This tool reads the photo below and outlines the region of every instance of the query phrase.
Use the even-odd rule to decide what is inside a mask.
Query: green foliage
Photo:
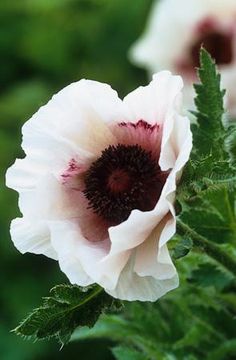
[[[233,168],[236,168],[236,125],[235,125],[230,128],[230,133],[226,139],[225,142],[225,146],[227,153],[228,151],[230,164]]]
[[[112,349],[112,352],[117,360],[148,360],[148,358],[146,356],[135,350],[127,347],[121,346],[117,346]]]
[[[77,286],[67,285],[58,285],[51,289],[50,293],[50,297],[44,298],[42,306],[34,310],[14,331],[17,334],[26,337],[32,337],[36,340],[44,339],[48,339],[51,337],[56,337],[60,342],[63,345],[69,341],[72,333],[77,326],[87,326],[92,327],[96,322],[101,313],[109,309],[116,304],[118,305],[118,301],[116,301],[102,290],[99,286],[85,288],[81,288]]]
[[[217,72],[214,62],[206,51],[207,50],[201,49],[200,62],[201,66],[198,72],[201,83],[195,85],[196,95],[195,101],[197,108],[195,112],[197,123],[193,125],[193,138],[194,146],[190,161],[184,171],[178,191],[177,198],[182,211],[178,217],[191,228],[211,241],[222,245],[225,243],[235,244],[236,234],[235,202],[236,198],[236,184],[235,171],[232,166],[234,154],[234,138],[235,134],[231,127],[231,134],[229,138],[229,128],[224,128],[223,123],[223,100],[224,92],[220,87],[220,76]]]
[[[125,360],[127,348],[139,353],[140,358],[150,360],[162,359],[167,360],[195,360],[208,358],[208,354],[214,354],[219,351],[223,359],[230,355],[234,358],[235,352],[234,342],[235,332],[235,321],[236,309],[232,305],[233,300],[227,302],[223,300],[226,292],[236,301],[233,279],[231,274],[224,272],[205,256],[193,253],[177,263],[179,273],[181,277],[181,286],[155,303],[146,303],[134,302],[125,304],[124,312],[120,315],[103,315],[91,330],[84,328],[76,330],[72,337],[72,341],[85,339],[108,338],[123,345],[120,354],[120,359]]]
[[[173,259],[176,260],[181,258],[187,255],[192,248],[193,247],[193,243],[191,238],[186,235],[185,237],[177,237],[177,243],[175,247],[173,249],[172,254],[171,254]]]
[[[229,130],[223,126],[223,117],[224,113],[223,102],[225,91],[220,89],[220,74],[218,74],[215,64],[211,57],[206,50],[201,49],[200,58],[200,62],[201,66],[198,72],[200,83],[194,85],[196,93],[195,102],[197,109],[194,113],[197,123],[192,125],[193,139],[193,149],[190,160],[184,171],[179,189],[179,199],[183,206],[189,204],[193,208],[192,203],[198,196],[214,194],[223,189],[235,191],[236,184],[235,179],[235,173],[230,164],[234,151],[234,146],[235,126],[231,127],[232,131],[231,135],[228,134]],[[229,151],[231,154],[231,160],[229,157]]]
[[[223,342],[216,349],[209,353],[206,359],[207,360],[213,360],[211,359],[218,360],[227,360],[231,358],[232,359],[235,357],[236,353],[236,340],[234,339]]]
[[[190,280],[192,284],[196,284],[203,287],[207,287],[211,286],[215,287],[216,290],[221,291],[227,287],[228,287],[233,283],[234,277],[230,274],[222,270],[222,268],[216,266],[216,265],[209,262],[209,263],[200,264],[198,268],[192,271],[191,276],[189,279]]]
[[[224,135],[222,121],[222,117],[224,113],[223,99],[225,91],[220,89],[220,74],[217,73],[215,64],[208,52],[202,48],[200,56],[200,68],[198,72],[200,84],[195,84],[194,86],[196,94],[195,103],[197,109],[194,113],[196,117],[198,125],[197,135],[194,139],[197,151],[203,154],[208,154],[213,153],[215,159],[220,159],[223,153],[222,140]]]

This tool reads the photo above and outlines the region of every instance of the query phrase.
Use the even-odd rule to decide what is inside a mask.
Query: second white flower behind
[[[45,255],[59,261],[60,267],[72,283],[85,286],[96,282],[113,296],[121,299],[130,300],[154,301],[170,290],[178,287],[178,276],[168,251],[167,242],[174,235],[176,226],[174,205],[176,185],[181,175],[183,167],[188,160],[192,145],[192,137],[188,118],[181,115],[180,111],[182,82],[181,78],[164,71],[153,76],[153,80],[147,87],[140,87],[121,100],[110,86],[93,81],[83,80],[68,86],[58,93],[23,126],[23,139],[22,146],[26,154],[24,159],[17,160],[7,173],[7,185],[19,192],[19,206],[23,216],[12,221],[11,234],[15,246],[23,253],[28,252]]]
[[[236,92],[235,88],[236,76],[236,0],[159,0],[154,2],[146,29],[141,37],[133,46],[130,53],[131,60],[136,64],[144,67],[152,74],[163,69],[167,69],[182,76],[185,83],[184,97],[186,110],[192,110],[194,105],[194,93],[192,84],[196,81],[196,69],[199,65],[199,50],[202,44],[216,61],[222,76],[222,86],[227,89],[226,96],[226,106],[232,118],[236,116]]]

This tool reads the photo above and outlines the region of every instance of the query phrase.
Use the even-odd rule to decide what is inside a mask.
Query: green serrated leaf
[[[47,339],[53,337],[57,338],[60,342],[63,345],[68,342],[72,333],[77,326],[85,326],[92,327],[96,322],[101,313],[109,309],[118,302],[103,291],[103,289],[97,286],[91,286],[86,288],[82,288],[78,286],[68,285],[58,285],[51,289],[49,297],[44,298],[42,306],[36,309],[15,329],[13,331],[17,334],[27,338],[32,337],[37,340],[42,339]]]
[[[196,95],[195,102],[197,109],[195,113],[201,136],[208,140],[204,145],[206,153],[210,153],[214,150],[220,153],[220,147],[218,141],[223,139],[224,131],[222,121],[222,117],[224,113],[223,99],[225,91],[220,89],[220,75],[217,73],[215,63],[208,52],[202,48],[200,54],[200,67],[198,71],[198,75],[201,83],[194,85]]]
[[[224,91],[220,89],[220,77],[217,72],[215,64],[210,55],[202,48],[200,56],[200,65],[199,74],[200,84],[195,85],[195,90],[197,95],[195,100],[197,109],[194,113],[197,119],[197,124],[192,125],[194,144],[194,148],[189,162],[185,169],[180,183],[177,190],[177,202],[182,210],[178,212],[179,218],[197,232],[209,240],[220,244],[229,243],[235,243],[236,231],[235,203],[236,197],[236,183],[235,170],[232,166],[234,161],[235,142],[234,135],[235,127],[231,124],[228,128],[224,128],[222,118],[224,113],[223,104]]]
[[[235,197],[234,192],[229,191],[223,187],[217,187],[213,189],[211,187],[202,192],[196,197],[185,199],[181,202],[184,202],[183,209],[181,216],[182,221],[188,224],[200,234],[204,236],[213,242],[222,244],[225,243],[235,243],[236,231],[236,222],[234,205],[235,203]]]

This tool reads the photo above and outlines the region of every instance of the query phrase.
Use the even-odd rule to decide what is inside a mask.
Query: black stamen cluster
[[[142,149],[139,145],[125,145],[119,144],[116,146],[110,146],[103,151],[100,157],[90,167],[85,176],[85,188],[84,193],[89,202],[89,206],[93,211],[113,225],[118,224],[126,220],[133,209],[138,209],[144,211],[152,210],[158,200],[166,178],[166,173],[161,172],[157,159],[153,159],[151,152]],[[113,191],[109,185],[109,178],[113,172],[118,170],[124,171],[129,176],[129,185],[122,191],[117,192]]]

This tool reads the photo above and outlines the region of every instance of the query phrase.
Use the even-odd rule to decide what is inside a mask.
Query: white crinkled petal
[[[92,157],[91,153],[82,149],[70,140],[66,139],[60,135],[52,132],[50,133],[44,133],[44,129],[37,129],[37,122],[31,125],[30,120],[22,127],[23,139],[22,146],[28,158],[29,157],[35,162],[35,166],[44,167],[45,171],[41,173],[44,174],[46,171],[46,169],[55,174],[61,173],[67,167],[69,162],[72,158],[79,159],[82,161],[89,159]]]
[[[143,120],[151,124],[162,124],[167,116],[172,114],[174,110],[179,109],[181,93],[183,86],[183,82],[180,76],[173,76],[169,71],[163,71],[154,75],[152,81],[146,86],[137,88],[125,97],[123,101],[127,108],[128,117],[129,121],[134,122],[139,120]]]
[[[70,147],[83,156],[86,151],[90,153],[96,153],[114,141],[114,138],[106,123],[117,121],[124,121],[124,116],[123,105],[116,92],[109,85],[89,80],[82,80],[71,84],[60,91],[44,106],[40,108],[36,114],[23,126],[23,141],[22,146],[27,155],[33,152],[37,157],[42,150],[42,139],[44,142],[44,152],[43,156],[47,155],[50,159],[58,161],[58,157],[64,156],[60,149],[56,147],[52,153],[50,146],[50,140],[53,146],[55,142],[63,143],[63,141]]]
[[[122,101],[119,99],[117,94],[109,85],[87,80],[81,80],[66,87],[57,94],[44,106],[25,123],[22,129],[23,137],[22,146],[27,156],[25,159],[17,160],[13,166],[7,171],[7,185],[12,188],[20,191],[23,189],[34,187],[38,182],[47,172],[52,172],[56,176],[66,169],[70,160],[74,158],[83,162],[92,159],[96,156],[105,148],[116,141],[107,123],[115,121],[124,121],[124,110]]]
[[[42,219],[46,221],[46,220],[65,219],[76,217],[78,213],[78,208],[79,204],[76,203],[76,197],[69,199],[61,182],[52,175],[48,173],[40,177],[37,186],[33,190],[21,191],[19,194],[19,206],[20,210],[24,216],[26,216],[33,221]],[[73,199],[74,203],[71,203]]]
[[[91,248],[91,244],[88,242],[79,248],[79,256],[84,268],[93,279],[97,283],[104,288],[112,290],[116,287],[120,275],[128,260],[130,255],[129,251],[124,252],[121,254],[115,255],[109,258],[101,254],[100,248],[97,245],[97,250],[95,247]]]
[[[47,167],[43,164],[36,164],[34,160],[29,156],[24,159],[17,159],[13,165],[7,170],[6,177],[6,183],[8,187],[16,190],[20,192],[22,190],[33,190],[36,185],[40,176],[46,171],[47,171]]]
[[[77,255],[78,249],[78,245],[81,236],[77,230],[73,223],[64,222],[60,221],[50,221],[49,224],[50,231],[51,241],[53,245],[57,251],[58,255],[58,259],[61,270],[65,273],[69,280],[72,284],[76,284],[82,286],[87,286],[95,282],[90,278],[83,268],[79,258]]]
[[[47,224],[44,222],[31,221],[25,218],[17,218],[12,221],[10,229],[11,237],[13,242],[15,246],[20,252],[24,254],[24,253],[28,252],[36,254],[42,254],[50,258],[57,260],[57,254],[51,243],[49,230]]]
[[[192,147],[192,134],[190,128],[190,123],[188,118],[182,116],[176,115],[172,124],[172,131],[169,131],[169,127],[167,121],[164,125],[160,157],[159,163],[162,170],[166,170],[171,167],[173,170],[170,175],[175,176],[172,174],[178,174],[184,166],[188,160]],[[175,153],[175,162],[170,163]],[[172,154],[169,157],[165,154]]]
[[[187,117],[180,116],[176,114],[173,114],[172,117],[168,117],[165,122],[163,127],[163,131],[159,164],[162,170],[165,171],[174,167],[176,172],[182,169],[187,161],[188,161],[190,152],[192,147],[192,137],[189,120]]]
[[[141,245],[137,247],[134,265],[134,271],[140,276],[151,276],[155,278],[160,280],[172,278],[176,274],[176,270],[173,264],[168,251],[166,244],[159,247],[160,236],[161,236],[163,229],[170,228],[168,229],[171,233],[171,237],[175,231],[175,221],[173,217],[168,214],[157,226],[150,235]]]
[[[128,260],[129,256],[129,252],[124,253],[120,256],[115,256],[108,261],[104,261],[109,251],[109,240],[97,242],[90,242],[84,238],[77,223],[73,221],[50,221],[51,239],[52,243],[58,254],[60,266],[63,272],[68,276],[69,280],[76,284],[83,286],[86,278],[90,283],[95,282],[104,287],[111,289],[113,289],[116,285],[121,272]]]
[[[114,297],[124,300],[133,301],[137,300],[142,301],[150,301],[154,302],[161,297],[171,290],[177,288],[179,284],[178,274],[176,272],[172,278],[160,280],[153,278],[155,277],[147,276],[141,277],[134,272],[133,269],[134,258],[131,258],[127,265],[125,267],[120,276],[117,287],[113,290],[106,289],[104,290]]]

